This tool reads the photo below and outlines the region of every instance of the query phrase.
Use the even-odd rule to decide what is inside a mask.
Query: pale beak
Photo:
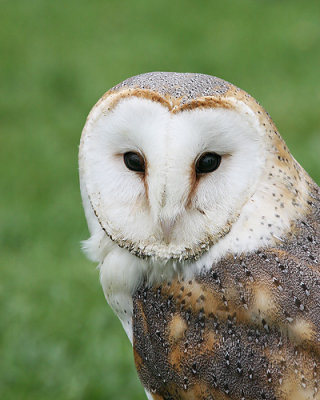
[[[166,220],[160,219],[160,226],[163,233],[164,241],[168,244],[170,241],[171,234],[176,221],[174,219],[170,219]]]

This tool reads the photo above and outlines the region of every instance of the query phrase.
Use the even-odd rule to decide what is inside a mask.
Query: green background
[[[4,400],[19,399],[143,399],[144,395],[134,369],[131,348],[119,323],[105,302],[98,280],[98,272],[80,251],[80,242],[88,236],[79,193],[77,155],[80,133],[90,108],[107,89],[129,76],[155,70],[207,73],[221,77],[244,89],[257,98],[270,113],[292,152],[316,181],[320,183],[320,1],[224,0],[217,1],[83,0],[46,1],[34,0],[1,1],[0,22],[1,85],[0,90],[0,190],[1,196],[0,219],[0,398]]]

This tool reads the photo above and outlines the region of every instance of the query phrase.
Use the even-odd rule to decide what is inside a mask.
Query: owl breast
[[[312,211],[308,216],[296,222],[287,241],[281,242],[276,246],[245,255],[229,256],[214,264],[210,270],[196,276],[191,280],[176,279],[148,288],[143,284],[133,295],[133,338],[135,362],[141,380],[154,399],[210,399],[214,400],[239,399],[320,399],[318,391],[320,360],[320,292],[319,247],[319,192],[313,188],[314,198],[310,202]]]

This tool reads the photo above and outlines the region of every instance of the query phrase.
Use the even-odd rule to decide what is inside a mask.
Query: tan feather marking
[[[142,316],[141,317],[143,324],[143,329],[145,334],[147,335],[148,333],[148,322],[146,316],[144,312],[143,305],[139,302],[137,302],[138,314]]]
[[[181,343],[172,347],[172,350],[169,352],[168,357],[169,364],[173,367],[172,368],[178,371],[181,371],[182,369],[182,362],[181,362],[184,355],[182,345],[181,347]]]
[[[213,354],[213,350],[218,343],[219,343],[219,339],[217,335],[212,331],[210,330],[206,330],[204,334],[204,341],[203,341],[201,346],[202,352],[207,352],[211,354],[212,355]]]
[[[316,394],[312,388],[308,387],[304,387],[301,384],[301,379],[297,379],[299,378],[298,374],[292,372],[284,378],[282,385],[278,387],[279,394],[279,398],[287,400],[320,400],[320,393]]]
[[[193,198],[196,191],[198,185],[199,179],[197,179],[196,169],[195,164],[196,163],[192,162],[190,167],[189,182],[189,186],[190,190],[189,191],[188,198],[187,203],[186,201],[188,207],[191,207],[192,199]]]
[[[108,111],[110,111],[114,109],[119,102],[121,100],[126,98],[133,97],[144,98],[152,101],[157,102],[168,108],[170,111],[172,108],[172,103],[168,100],[162,96],[157,93],[150,90],[135,88],[137,89],[126,89],[122,90],[119,92],[115,92],[116,95],[114,99],[109,103],[108,107]],[[109,95],[113,94],[113,92],[107,92],[105,96]]]
[[[308,342],[315,344],[315,348],[320,346],[316,346],[316,341],[315,343],[316,335],[316,329],[313,324],[309,321],[302,319],[296,319],[288,328],[288,334],[289,338],[295,342],[296,344],[300,344],[304,342]]]
[[[207,96],[209,97],[203,97],[184,104],[181,106],[173,109],[172,111],[173,113],[177,113],[188,110],[192,110],[196,108],[220,108],[233,109],[235,108],[233,104],[229,101],[228,100],[217,97]]]
[[[259,318],[263,318],[268,320],[269,323],[275,320],[279,313],[279,307],[275,302],[271,291],[267,284],[262,281],[252,284],[253,298],[252,303],[249,308],[249,315],[251,315],[253,319]]]
[[[164,397],[157,394],[153,394],[152,397],[154,400],[164,400]]]
[[[172,319],[169,324],[168,331],[169,329],[169,337],[172,342],[175,343],[180,340],[183,336],[187,328],[187,325],[185,321],[180,315],[176,314]]]
[[[288,347],[288,345],[282,343],[280,347],[275,347],[277,348],[271,347],[266,347],[263,352],[264,357],[265,356],[267,360],[269,360],[271,365],[276,366],[280,369],[280,365],[285,365],[287,357]]]
[[[160,394],[153,394],[152,397],[154,400],[164,400],[164,397],[159,395]]]
[[[192,400],[196,399],[203,400],[209,399],[220,400],[230,400],[230,397],[220,391],[208,386],[202,382],[197,382],[188,389],[184,390],[180,389],[175,390],[176,397],[175,398],[183,400]]]
[[[143,175],[143,180],[145,191],[145,196],[147,201],[149,202],[149,194],[148,177],[148,161],[146,157],[144,157],[145,165],[145,171]]]
[[[143,366],[143,361],[139,354],[138,353],[135,348],[135,346],[133,346],[133,352],[135,365],[138,372],[140,371]]]
[[[207,315],[210,313],[215,313],[226,309],[223,303],[214,292],[212,292],[210,288],[193,280],[188,282],[181,282],[177,280],[172,282],[171,287],[164,287],[164,293],[167,292],[166,294],[173,297],[176,301],[178,305],[182,305],[186,309],[190,308],[192,312],[196,313],[203,309],[205,314]]]

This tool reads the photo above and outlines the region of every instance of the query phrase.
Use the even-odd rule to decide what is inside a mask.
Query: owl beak
[[[160,225],[163,235],[164,240],[167,245],[170,241],[171,236],[173,228],[175,224],[175,219],[169,219],[163,220],[165,219],[160,219]]]

